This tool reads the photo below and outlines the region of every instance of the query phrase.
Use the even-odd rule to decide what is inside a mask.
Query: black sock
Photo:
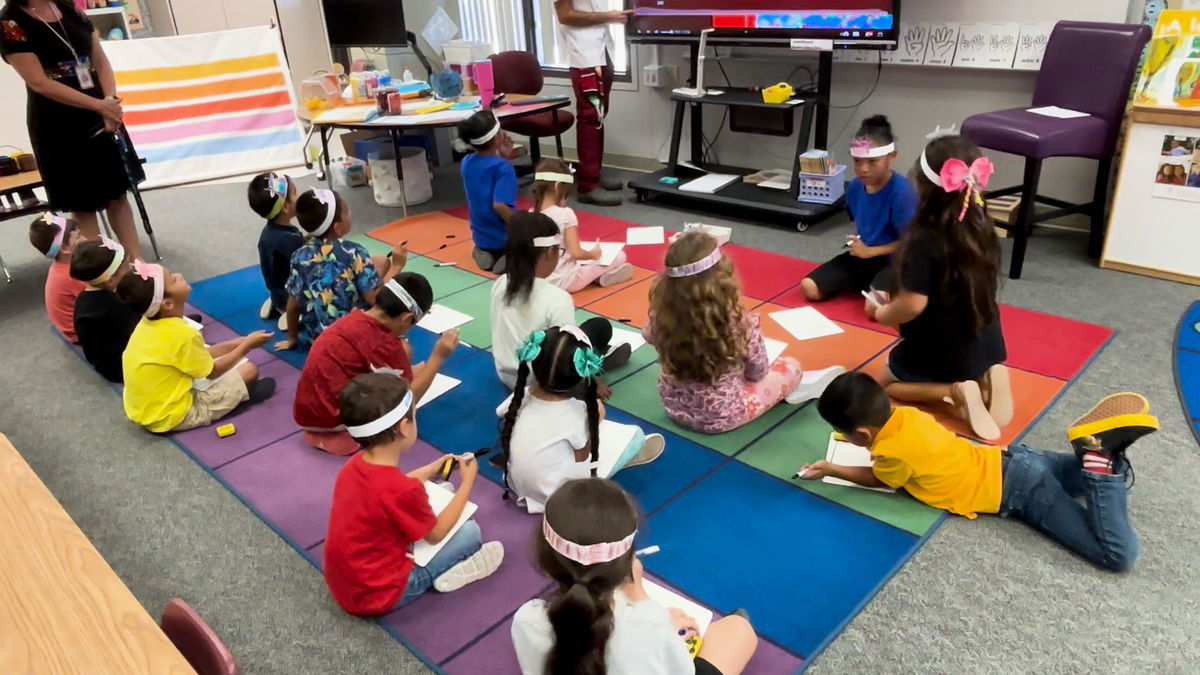
[[[253,404],[260,403],[269,399],[274,395],[277,386],[274,378],[268,377],[260,378],[248,384],[249,402]]]

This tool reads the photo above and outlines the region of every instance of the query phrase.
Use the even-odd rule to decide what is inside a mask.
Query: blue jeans
[[[1140,554],[1140,545],[1128,519],[1125,467],[1118,467],[1119,473],[1110,475],[1084,471],[1076,455],[1050,452],[1015,444],[1010,447],[1003,458],[1003,491],[1000,516],[1018,518],[1038,529],[1063,546],[1097,566],[1114,571],[1127,571]],[[1086,505],[1076,501],[1081,496]]]
[[[430,560],[427,566],[414,566],[410,573],[405,591],[396,608],[409,604],[433,586],[434,580],[463,560],[480,550],[482,543],[481,531],[475,520],[468,520],[446,543],[444,547]]]

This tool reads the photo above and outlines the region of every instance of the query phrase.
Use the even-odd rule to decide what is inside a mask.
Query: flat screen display
[[[712,42],[771,43],[786,43],[794,39],[827,39],[842,47],[886,48],[894,46],[898,38],[900,0],[627,0],[627,7],[636,11],[629,23],[629,40],[646,42],[696,41],[703,29],[716,29],[708,38]]]
[[[406,28],[401,0],[323,0],[322,4],[329,41],[332,47],[401,47],[407,45]]]

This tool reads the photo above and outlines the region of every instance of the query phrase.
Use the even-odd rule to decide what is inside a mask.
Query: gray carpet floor
[[[1063,450],[1066,425],[1104,394],[1131,389],[1149,395],[1163,430],[1139,443],[1131,453],[1138,475],[1129,506],[1145,551],[1130,574],[1115,575],[1094,569],[1021,524],[994,518],[950,519],[817,660],[811,672],[1014,673],[1180,673],[1200,671],[1200,646],[1193,633],[1200,620],[1200,489],[1200,455],[1183,418],[1171,371],[1172,334],[1182,312],[1200,293],[1193,287],[1097,269],[1084,255],[1085,235],[1046,229],[1032,241],[1024,279],[1004,285],[1004,302],[1105,325],[1120,331],[1112,343],[1025,438],[1028,443]],[[421,664],[375,624],[344,616],[331,600],[318,573],[227,491],[169,442],[137,430],[123,418],[118,396],[50,332],[41,301],[45,264],[25,240],[25,221],[0,227],[0,249],[17,279],[0,290],[0,343],[10,357],[0,379],[7,403],[0,407],[0,426],[151,614],[157,616],[167,599],[178,595],[193,604],[228,642],[246,673],[331,673],[426,672]],[[262,223],[246,209],[243,185],[209,185],[155,191],[145,195],[168,267],[195,281],[256,263],[255,243]],[[800,234],[787,224],[766,224],[659,204],[638,205],[632,198],[603,214],[675,229],[692,220],[733,225],[735,242],[819,261],[835,255],[850,225],[841,217]],[[366,188],[344,191],[352,203],[356,231],[363,232],[399,217],[398,210],[377,208]],[[438,170],[435,199],[414,213],[464,204],[456,173],[453,168]],[[802,603],[807,594],[822,592],[820,580],[781,579],[785,601]]]

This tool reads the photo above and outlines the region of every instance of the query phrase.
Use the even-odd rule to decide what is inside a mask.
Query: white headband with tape
[[[546,248],[558,246],[562,246],[564,242],[563,238],[561,234],[551,236],[537,237],[532,240],[533,246],[537,248]]]
[[[102,236],[100,240],[101,247],[113,251],[114,255],[113,259],[109,266],[105,271],[95,278],[88,281],[89,285],[97,286],[110,280],[125,260],[125,253],[123,247],[118,243],[107,237]]]
[[[467,140],[471,145],[479,147],[485,145],[492,140],[495,136],[499,134],[501,130],[500,120],[496,119],[493,127],[481,136]]]
[[[419,305],[409,292],[398,282],[394,278],[388,280],[384,286],[394,294],[408,309],[414,316],[415,322],[420,322],[425,314]]]
[[[933,170],[927,158],[926,151],[923,150],[920,159],[920,165],[923,172],[927,179],[931,181],[935,186],[944,187],[939,173]]]
[[[324,235],[331,227],[337,215],[337,201],[335,193],[331,190],[325,189],[315,189],[313,192],[318,200],[327,207],[324,219],[319,227],[311,232],[311,236],[316,237]]]
[[[549,182],[570,184],[574,184],[575,180],[572,175],[555,172],[537,172],[534,176],[535,180]]]
[[[409,389],[397,406],[390,411],[374,421],[361,425],[346,427],[346,431],[354,438],[363,438],[370,437],[391,429],[406,416],[412,407],[413,401],[413,393]]]
[[[874,147],[870,146],[869,140],[864,143],[851,142],[851,157],[868,159],[881,157],[889,155],[896,150],[894,142],[882,146]]]

